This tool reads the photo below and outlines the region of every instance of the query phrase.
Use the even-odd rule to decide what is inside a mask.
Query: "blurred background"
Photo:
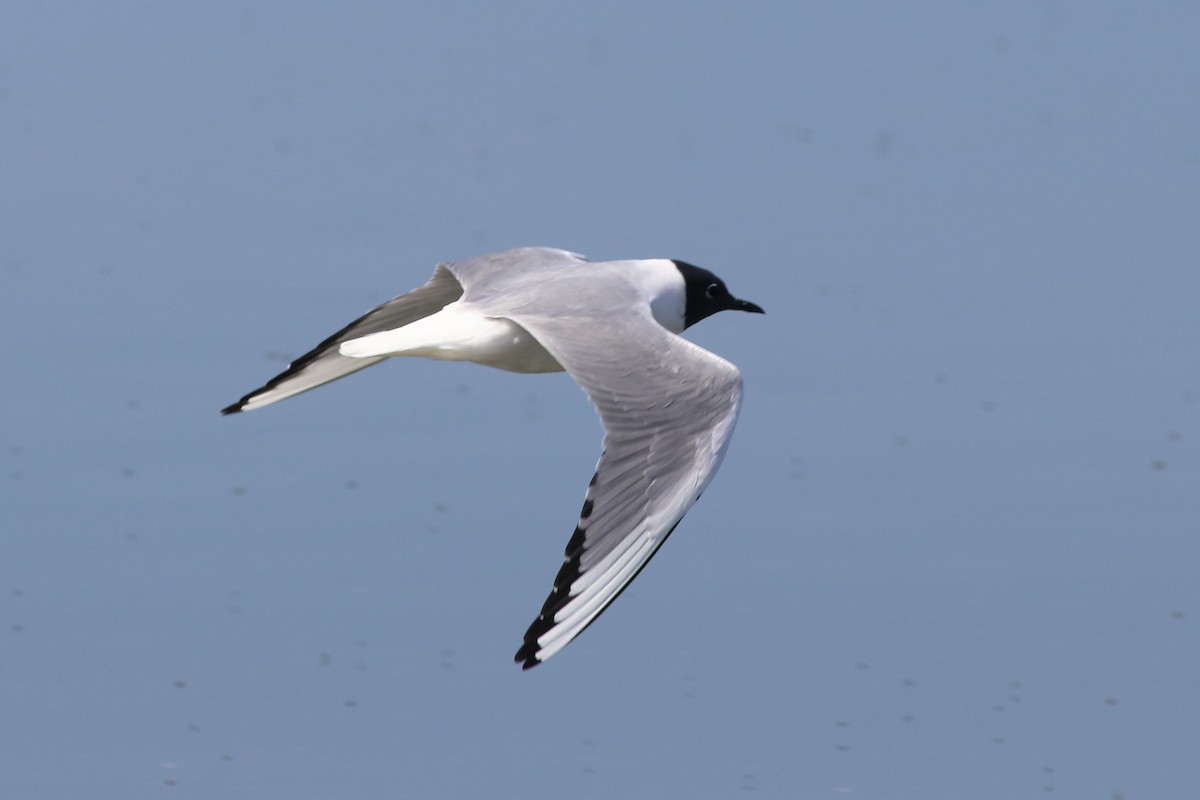
[[[0,11],[0,371],[0,796],[7,798],[757,797],[1193,799],[1200,783],[1200,49],[1200,6],[1190,2],[806,3],[38,3],[10,0]],[[436,262],[518,245],[562,246],[598,260],[665,256],[707,266],[768,315],[718,315],[688,336],[740,365],[747,386],[742,418],[721,473],[648,569],[587,633],[546,664],[524,674],[510,660],[549,589],[599,451],[600,425],[566,375],[520,376],[469,365],[397,360],[265,410],[224,419],[217,412],[367,308],[425,282]]]

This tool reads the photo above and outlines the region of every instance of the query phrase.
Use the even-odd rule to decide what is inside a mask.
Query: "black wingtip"
[[[278,376],[265,386],[247,394],[234,403],[220,410],[222,415],[229,415],[242,412],[250,401],[265,390],[271,387],[272,384],[278,382]]]
[[[538,658],[539,645],[537,639],[553,626],[546,616],[543,610],[525,632],[522,645],[517,651],[513,660],[521,666],[523,670],[528,670],[542,663],[542,659]],[[554,599],[555,592],[551,592],[551,599]]]
[[[537,655],[539,648],[537,642],[537,637],[541,632],[534,632],[538,627],[538,622],[544,622],[540,615],[538,619],[529,629],[524,636],[523,643],[514,656],[514,661],[521,665],[522,670],[529,670],[543,662]]]
[[[514,659],[515,662],[521,665],[521,670],[526,671],[531,669],[542,663],[536,656],[536,648],[525,643],[517,652]]]

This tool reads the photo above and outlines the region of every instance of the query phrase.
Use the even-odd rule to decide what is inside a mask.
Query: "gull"
[[[475,363],[519,373],[566,372],[578,383],[596,409],[604,428],[601,454],[550,594],[525,634],[514,660],[527,670],[557,653],[594,621],[638,575],[710,483],[726,453],[741,404],[742,380],[735,365],[677,335],[688,327],[724,309],[764,313],[758,305],[734,297],[714,273],[679,260],[657,259],[592,262],[570,251],[530,246],[437,265],[428,283],[371,310],[292,362],[287,369],[221,412],[229,414],[258,409],[372,365],[388,357],[410,356]]]

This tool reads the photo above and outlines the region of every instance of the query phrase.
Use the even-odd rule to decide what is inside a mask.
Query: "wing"
[[[500,302],[531,288],[533,296],[538,296],[548,277],[559,279],[573,274],[573,268],[588,262],[584,256],[564,250],[545,247],[525,247],[500,251],[462,260],[443,262],[443,266],[453,273],[465,290],[464,300],[477,303]]]
[[[710,482],[725,454],[740,406],[741,378],[735,366],[659,326],[645,306],[628,305],[628,314],[591,320],[515,313],[510,316],[529,331],[579,383],[597,409],[605,429],[601,456],[587,492],[578,524],[567,545],[562,566],[542,610],[527,631],[515,659],[527,669],[550,657],[577,636],[610,605],[648,562]]]
[[[235,403],[223,409],[221,414],[229,414],[256,409],[311,389],[376,363],[384,358],[353,358],[340,355],[337,348],[342,342],[380,331],[398,328],[430,315],[462,296],[464,287],[444,265],[439,265],[427,283],[372,310],[329,337],[290,364],[286,370]]]
[[[287,369],[259,388],[222,410],[223,415],[256,409],[308,390],[374,364],[384,358],[356,358],[339,355],[338,348],[341,343],[373,333],[401,327],[436,312],[466,294],[486,300],[491,296],[543,281],[546,275],[587,261],[583,256],[554,248],[533,247],[507,250],[467,259],[440,264],[429,281],[421,287],[377,307],[332,335],[290,364]]]

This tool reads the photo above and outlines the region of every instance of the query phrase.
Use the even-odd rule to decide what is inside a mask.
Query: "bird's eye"
[[[707,287],[706,291],[706,295],[709,299],[713,299],[720,295],[720,285],[717,283],[712,283]]]

